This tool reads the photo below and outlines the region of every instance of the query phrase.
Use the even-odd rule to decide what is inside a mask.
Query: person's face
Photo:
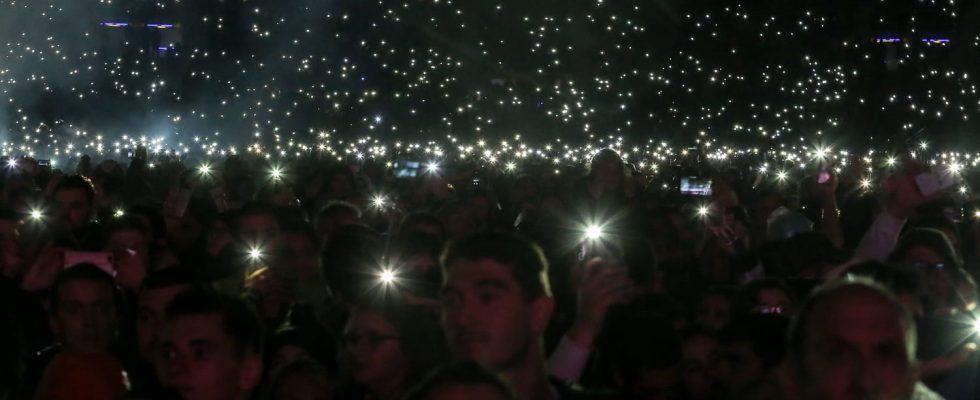
[[[256,214],[241,217],[238,222],[239,226],[239,234],[246,245],[260,245],[267,248],[274,247],[278,244],[279,229],[278,222],[273,215],[265,214]]]
[[[753,311],[756,312],[781,314],[785,315],[789,313],[792,303],[788,294],[781,289],[775,288],[768,288],[760,291],[757,296],[756,306]]]
[[[52,326],[53,330],[68,350],[83,353],[104,354],[108,353],[115,335],[117,319],[112,287],[103,282],[88,280],[72,280],[62,286],[55,295],[59,296],[58,307],[52,318]]]
[[[903,260],[908,264],[913,265],[921,265],[926,278],[926,285],[930,294],[940,298],[950,289],[951,285],[947,269],[955,266],[950,265],[946,265],[942,268],[936,268],[938,264],[948,264],[944,257],[927,246],[911,246],[906,252]]]
[[[234,340],[225,332],[222,316],[214,314],[176,316],[167,320],[162,347],[162,356],[157,367],[158,378],[163,386],[175,390],[186,400],[209,399],[241,399],[258,384],[261,374],[261,359],[255,355],[240,355],[234,345]]]
[[[805,328],[807,332],[800,374],[802,394],[808,398],[819,399],[909,399],[918,376],[918,368],[908,353],[903,322],[898,312],[883,296],[868,289],[855,288],[842,293],[817,306]]]
[[[408,362],[401,348],[398,333],[393,325],[386,320],[380,313],[371,311],[355,310],[345,330],[345,339],[350,358],[352,376],[356,382],[370,386],[376,385],[389,387],[401,385],[409,372]]]
[[[83,189],[62,189],[55,192],[54,196],[58,217],[68,223],[71,229],[78,229],[84,226],[91,218],[93,205],[91,201],[87,198],[86,193]]]
[[[459,399],[476,400],[507,400],[508,397],[497,388],[487,384],[463,383],[445,383],[432,390],[425,398],[425,400],[455,400]]]
[[[709,295],[702,302],[702,309],[697,321],[707,328],[716,330],[720,329],[728,322],[730,314],[730,303],[728,299],[720,295]]]
[[[707,336],[698,335],[685,340],[682,346],[682,378],[688,394],[692,399],[707,399],[712,397],[714,382],[712,370],[718,360],[719,354],[717,341]]]
[[[596,179],[607,187],[612,188],[621,186],[624,180],[624,167],[622,162],[615,160],[607,160],[600,163],[597,167]]]
[[[305,373],[301,374],[294,374],[284,377],[276,389],[273,399],[278,400],[329,400],[334,398],[333,393],[334,385],[327,377],[310,373]]]
[[[159,348],[163,331],[165,311],[168,304],[180,293],[188,289],[188,285],[177,285],[160,288],[143,290],[139,295],[138,300],[137,335],[140,354],[145,360],[153,362],[160,353]]]
[[[319,262],[317,250],[315,245],[307,235],[297,232],[285,232],[280,235],[281,241],[281,255],[286,267],[293,269],[300,278],[310,278],[316,275],[318,270]]]
[[[442,319],[449,346],[456,355],[473,360],[494,370],[500,371],[523,360],[528,354],[532,345],[546,328],[552,305],[551,299],[543,296],[530,301],[525,298],[520,287],[512,276],[508,267],[491,260],[457,260],[448,269],[443,292]]]

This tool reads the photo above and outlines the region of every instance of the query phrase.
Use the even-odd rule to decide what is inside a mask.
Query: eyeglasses
[[[919,262],[915,263],[911,263],[914,267],[928,270],[945,270],[946,268],[945,263],[926,263]]]
[[[400,340],[399,336],[388,335],[370,332],[362,334],[348,333],[343,336],[343,340],[346,345],[351,348],[356,347],[358,344],[363,343],[372,348],[379,346],[383,342],[395,340]]]

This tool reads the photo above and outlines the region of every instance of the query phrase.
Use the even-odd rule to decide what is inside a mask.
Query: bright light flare
[[[780,182],[784,181],[788,179],[788,173],[785,171],[780,170],[779,172],[778,170],[776,177]]]
[[[371,201],[372,206],[376,208],[381,209],[385,208],[387,204],[387,200],[385,196],[381,195],[375,195]]]
[[[383,285],[391,285],[395,283],[397,277],[394,271],[390,269],[383,269],[379,275],[379,279]]]
[[[203,163],[205,164],[201,164],[198,168],[198,172],[203,175],[209,175],[211,174],[213,170],[211,165],[207,163]]]
[[[710,208],[707,206],[699,206],[696,211],[698,216],[701,217],[706,217],[710,212]]]
[[[585,232],[585,237],[590,240],[597,240],[601,239],[604,235],[604,231],[601,226],[596,225],[592,224],[587,226]]]
[[[259,247],[251,247],[248,251],[248,256],[250,260],[255,261],[260,260],[264,255],[264,254],[263,250]]]
[[[33,220],[38,221],[36,220],[41,220],[44,216],[43,211],[39,209],[31,209],[29,213],[29,217]]]
[[[270,175],[272,179],[277,181],[282,179],[284,175],[284,173],[281,167],[277,166],[274,166],[270,171]]]
[[[434,173],[438,173],[440,168],[439,163],[434,161],[433,162],[429,162],[426,166],[426,171],[431,174]]]

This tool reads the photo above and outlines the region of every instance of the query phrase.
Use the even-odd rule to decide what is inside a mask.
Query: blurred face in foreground
[[[807,323],[801,363],[798,367],[801,397],[809,399],[909,399],[918,376],[918,368],[906,344],[905,326],[899,309],[880,294],[868,288],[856,287],[846,289],[817,305]]]
[[[59,296],[57,309],[52,315],[51,319],[52,329],[58,337],[67,350],[80,353],[93,354],[107,354],[110,350],[116,331],[116,309],[113,294],[113,288],[104,282],[84,279],[79,279],[68,282],[60,287],[54,295]]]

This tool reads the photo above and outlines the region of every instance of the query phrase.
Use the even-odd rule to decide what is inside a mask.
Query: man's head
[[[141,356],[148,361],[153,361],[159,354],[159,347],[163,331],[166,308],[177,295],[192,288],[196,281],[191,271],[181,268],[170,268],[151,273],[144,280],[138,296],[138,308],[137,329],[138,343]]]
[[[916,331],[913,319],[908,312],[887,290],[872,282],[861,280],[845,280],[829,284],[816,290],[800,309],[790,329],[788,350],[799,398],[810,399],[909,399],[918,377],[918,366],[915,360]]]
[[[360,223],[362,214],[360,209],[356,206],[346,201],[331,201],[324,206],[317,215],[316,222],[316,232],[321,241],[325,241],[341,227],[349,225],[355,225]]]
[[[443,324],[451,350],[459,356],[475,361],[494,370],[502,371],[541,356],[541,335],[547,327],[554,305],[547,278],[547,263],[540,248],[531,242],[515,235],[491,232],[477,234],[450,244],[441,257],[444,278],[443,295]]]
[[[117,331],[117,313],[120,299],[113,278],[94,265],[88,264],[81,264],[60,272],[53,284],[50,297],[50,325],[52,330],[67,350],[78,353],[105,354],[109,352]]]
[[[260,246],[267,250],[272,250],[278,248],[279,240],[280,228],[276,210],[273,206],[261,203],[248,203],[239,212],[236,219],[235,230],[236,236],[243,245],[250,246]]]
[[[438,369],[421,382],[405,398],[409,400],[450,400],[454,399],[489,400],[509,400],[515,398],[513,392],[503,379],[476,363],[464,361],[448,365]]]
[[[93,184],[87,178],[77,175],[73,175],[65,178],[58,183],[54,190],[53,194],[57,210],[57,215],[73,229],[78,229],[86,225],[92,218],[95,194]]]
[[[185,399],[245,399],[258,384],[262,375],[262,326],[258,317],[245,302],[237,298],[204,290],[191,290],[177,295],[167,308],[162,353],[156,370],[162,385],[176,391]]]

